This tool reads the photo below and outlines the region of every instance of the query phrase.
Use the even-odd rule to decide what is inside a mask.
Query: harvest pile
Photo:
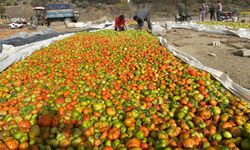
[[[123,32],[103,31],[92,33],[81,33],[53,44],[48,47],[36,52],[27,58],[15,64],[0,74],[0,149],[65,149],[69,150],[74,149],[97,149],[110,150],[115,149],[124,150],[129,149],[133,150],[162,149],[166,150],[177,148],[228,149],[232,148],[239,149],[250,149],[250,123],[249,119],[250,111],[248,103],[240,100],[222,87],[220,83],[212,79],[211,75],[203,71],[196,69],[176,58],[167,50],[161,46],[156,38],[144,31],[129,31]]]
[[[250,24],[246,23],[234,22],[214,22],[206,21],[204,22],[197,22],[198,24],[211,25],[217,25],[226,26],[232,28],[238,29],[241,28],[245,28],[250,29]]]

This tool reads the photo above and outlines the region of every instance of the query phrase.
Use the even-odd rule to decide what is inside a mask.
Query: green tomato
[[[142,131],[138,131],[136,134],[136,138],[140,139],[141,141],[144,137],[144,133]]]
[[[122,134],[126,133],[127,129],[125,126],[121,126],[120,130],[121,128],[121,132]]]
[[[204,98],[205,97],[201,94],[199,93],[194,95],[194,99],[197,101],[202,101]]]
[[[181,111],[179,113],[178,112],[176,116],[177,118],[178,119],[183,119],[185,117],[185,113]]]
[[[113,106],[113,103],[109,100],[105,100],[105,104],[108,108],[109,107]]]
[[[101,103],[93,103],[93,107],[94,111],[99,111],[105,108],[105,105]]]
[[[218,141],[218,142],[222,140],[222,136],[218,133],[217,133],[213,135],[212,134],[212,139]]]
[[[193,122],[192,121],[188,121],[187,123],[188,125],[191,129],[195,127]]]
[[[210,143],[207,141],[203,143],[202,148],[205,148],[203,149],[210,147]]]
[[[112,146],[112,141],[111,140],[107,140],[105,143],[106,146]]]
[[[116,149],[120,143],[120,141],[121,140],[117,139],[116,140],[112,142],[112,147]]]
[[[214,115],[219,115],[221,113],[221,109],[217,106],[213,106],[211,109]]]
[[[199,127],[202,129],[206,127],[205,121],[204,123],[203,121],[199,123]]]
[[[155,146],[157,149],[162,148],[168,147],[167,146],[167,141],[165,140],[161,140],[157,141],[157,142]]]
[[[27,133],[26,133],[22,134],[22,135],[20,139],[20,143],[22,143],[26,141],[28,141],[29,138]]]
[[[87,120],[85,120],[82,122],[82,126],[85,130],[86,129],[92,126],[92,125],[91,121]]]
[[[226,138],[232,138],[232,134],[228,131],[224,131],[226,132],[223,132],[223,137]]]
[[[78,120],[80,120],[82,117],[82,113],[81,113],[76,110],[74,110],[71,115],[72,118]]]

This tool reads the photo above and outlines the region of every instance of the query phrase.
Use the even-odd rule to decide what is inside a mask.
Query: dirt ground
[[[165,37],[169,42],[180,50],[193,56],[199,60],[203,64],[212,68],[219,70],[228,74],[231,79],[235,82],[244,87],[250,89],[250,57],[242,57],[238,55],[237,50],[244,48],[250,49],[250,40],[244,39],[234,36],[225,35],[208,33],[195,31],[191,30],[181,29],[176,29],[174,30],[170,30]],[[216,47],[211,45],[212,41],[221,41],[221,46]]]
[[[3,39],[13,36],[19,32],[35,32],[27,29],[28,28],[18,29],[13,29],[3,28],[1,29],[0,30],[0,40]]]
[[[49,27],[45,26],[38,26],[38,28],[36,29],[28,29],[28,27],[26,27],[19,29],[9,29],[5,27],[5,28],[0,29],[0,40],[3,39],[5,39],[13,36],[19,33],[20,32],[37,32],[46,30]],[[52,27],[53,31],[58,32],[69,32],[76,31],[79,29],[67,28],[64,23],[65,22],[54,22],[56,23],[52,23],[50,27],[51,29]]]

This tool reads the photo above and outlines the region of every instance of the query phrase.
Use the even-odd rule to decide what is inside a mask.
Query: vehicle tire
[[[64,21],[65,24],[72,22],[72,19],[70,18],[65,18]]]

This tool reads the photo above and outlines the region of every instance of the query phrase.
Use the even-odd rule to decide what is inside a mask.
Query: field
[[[229,92],[207,72],[196,69],[176,58],[165,48],[161,46],[156,37],[144,31],[134,31],[118,32],[106,30],[91,33],[83,32],[53,44],[48,47],[36,52],[27,58],[16,63],[0,74],[0,149],[101,149],[105,150],[120,149],[142,150],[151,149],[174,149],[178,148],[189,149],[195,148],[208,149],[250,149],[250,123],[249,116],[250,112],[249,103],[234,96]]]

